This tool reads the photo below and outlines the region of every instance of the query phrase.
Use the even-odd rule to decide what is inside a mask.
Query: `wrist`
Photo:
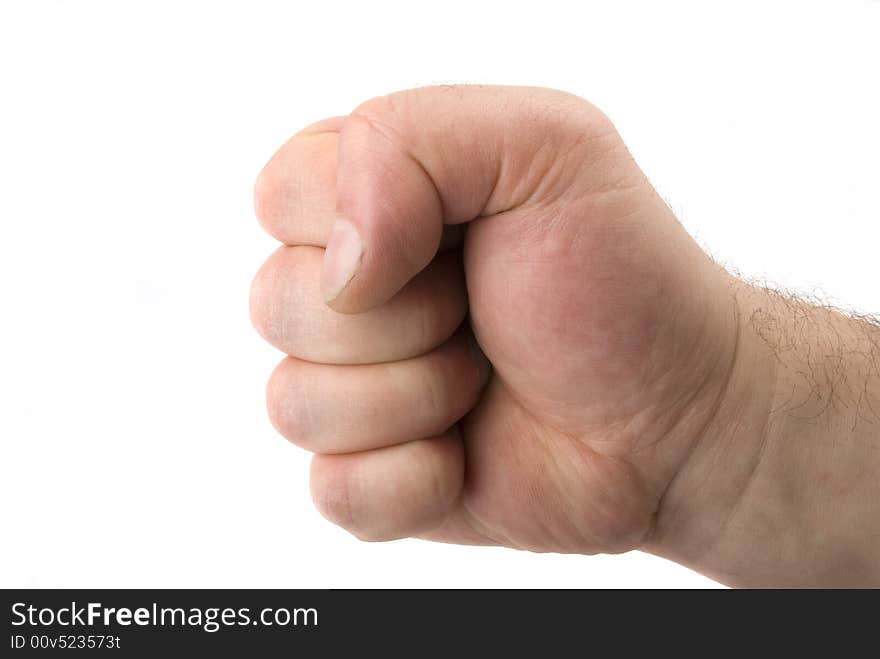
[[[717,567],[714,554],[725,535],[743,495],[759,468],[768,435],[768,425],[778,372],[753,335],[750,319],[756,308],[759,291],[739,280],[725,274],[716,299],[725,301],[727,317],[733,320],[725,326],[729,337],[724,344],[728,353],[720,359],[728,365],[707,406],[710,410],[708,417],[688,439],[688,447],[658,506],[654,528],[641,549],[668,558],[725,583],[732,581]]]
[[[880,444],[877,433],[880,394],[876,328],[840,314],[733,280],[730,285],[738,316],[736,350],[723,398],[671,483],[658,511],[656,527],[643,549],[668,557],[730,585],[841,585],[877,581],[880,525],[873,502],[880,496],[876,474],[880,472]]]

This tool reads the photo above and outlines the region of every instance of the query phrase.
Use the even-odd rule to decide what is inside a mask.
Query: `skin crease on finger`
[[[543,88],[463,87],[416,89],[368,101],[346,118],[337,118],[292,138],[263,170],[257,185],[257,212],[272,235],[297,244],[326,243],[334,218],[343,215],[359,233],[363,248],[356,274],[327,308],[299,302],[291,291],[308,289],[310,301],[318,298],[317,268],[310,265],[309,284],[269,263],[258,278],[251,304],[256,326],[274,345],[327,364],[321,381],[348,378],[331,363],[386,361],[388,371],[405,368],[397,355],[373,336],[379,328],[416,352],[434,348],[464,317],[491,365],[492,375],[480,398],[455,425],[460,452],[402,450],[432,445],[441,428],[422,429],[405,417],[421,415],[401,391],[385,399],[391,414],[371,432],[378,438],[383,423],[393,443],[345,453],[351,429],[377,420],[352,406],[347,429],[322,441],[344,453],[316,458],[312,494],[327,517],[367,540],[417,535],[436,541],[502,545],[536,551],[591,553],[644,549],[691,566],[729,584],[795,584],[804,574],[793,551],[745,568],[757,537],[768,543],[762,511],[773,509],[780,519],[770,525],[783,543],[803,542],[803,529],[789,524],[782,509],[754,498],[785,481],[794,493],[807,482],[780,475],[793,460],[785,434],[811,438],[817,431],[768,421],[779,384],[788,378],[752,321],[766,306],[766,296],[726,273],[695,244],[639,170],[610,121],[587,101]],[[442,224],[467,223],[460,259],[425,289],[418,283],[440,269],[436,262],[417,275],[436,252]],[[279,388],[308,398],[311,406],[332,405],[312,376]],[[426,317],[438,328],[422,344],[407,337],[410,323],[424,328]],[[433,488],[416,490],[408,470],[430,472]],[[832,556],[833,546],[811,538],[813,556]],[[372,383],[348,388],[347,398],[370,397]],[[463,275],[467,298],[442,283]],[[817,569],[815,581],[827,583],[843,577]],[[424,381],[440,382],[444,372],[427,368]],[[868,549],[861,547],[850,562],[862,566]],[[853,543],[852,531],[840,528],[838,541]],[[309,332],[278,330],[309,325]]]

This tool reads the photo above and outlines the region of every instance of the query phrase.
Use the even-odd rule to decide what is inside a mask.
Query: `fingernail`
[[[363,248],[360,236],[354,225],[348,219],[340,218],[335,221],[325,253],[323,263],[321,285],[325,301],[329,302],[335,299],[349,283],[355,274],[361,262]]]

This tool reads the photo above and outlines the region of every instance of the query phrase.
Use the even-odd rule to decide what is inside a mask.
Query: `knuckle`
[[[255,276],[251,285],[249,305],[252,324],[257,331],[268,343],[292,356],[308,356],[300,353],[307,352],[308,342],[307,329],[314,324],[310,321],[314,307],[311,298],[315,296],[314,271],[320,267],[320,249],[307,246],[282,246],[266,261]]]
[[[273,235],[277,232],[286,202],[286,196],[282,178],[278,170],[274,157],[263,169],[258,176],[254,185],[254,208],[257,218],[266,231]]]
[[[371,123],[376,122],[380,124],[384,124],[395,116],[400,107],[399,99],[402,95],[402,92],[395,95],[388,95],[375,97],[363,102],[352,111],[352,116],[360,117]]]
[[[294,369],[292,360],[286,359],[275,369],[269,379],[266,390],[267,410],[271,423],[281,435],[289,441],[308,450],[316,450],[316,441],[309,416],[308,395],[305,379]]]
[[[582,97],[561,90],[547,90],[547,93],[537,105],[540,111],[549,121],[570,127],[576,127],[589,133],[596,135],[614,131],[614,127],[607,115],[597,106]]]
[[[607,115],[591,102],[581,97],[563,91],[549,89],[518,98],[518,114],[525,119],[525,126],[538,126],[543,134],[544,145],[555,154],[568,154],[574,152],[593,158],[618,144],[619,136],[615,127]]]
[[[291,278],[286,270],[286,261],[289,261],[288,248],[282,247],[267,259],[255,276],[251,284],[249,304],[252,324],[259,334],[270,344],[283,350],[291,329],[292,320],[286,311],[290,305],[290,287],[289,282]]]
[[[411,114],[411,92],[400,92],[395,94],[373,98],[360,104],[352,113],[351,117],[358,120],[364,131],[390,143],[402,150],[406,151],[406,144],[401,134],[401,126]]]
[[[313,458],[310,475],[310,490],[313,502],[319,513],[331,522],[348,530],[353,526],[352,502],[349,471],[344,461],[318,455]]]
[[[258,333],[270,343],[274,343],[277,339],[277,325],[275,321],[273,311],[275,307],[272,303],[275,294],[274,287],[275,277],[273,260],[269,259],[260,269],[254,277],[250,289],[249,306],[251,322]]]
[[[338,456],[316,455],[312,461],[310,480],[310,489],[313,502],[319,513],[329,521],[345,530],[359,540],[365,542],[385,542],[403,537],[397,532],[397,525],[386,515],[377,515],[374,498],[378,494],[374,491],[362,491],[363,485],[359,483],[356,458],[348,456]]]

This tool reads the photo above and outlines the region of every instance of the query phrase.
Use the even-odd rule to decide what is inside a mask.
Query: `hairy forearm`
[[[733,366],[721,404],[688,456],[666,494],[648,550],[675,559],[727,584],[751,586],[808,586],[880,585],[880,330],[875,322],[735,281],[730,285],[739,323]]]

